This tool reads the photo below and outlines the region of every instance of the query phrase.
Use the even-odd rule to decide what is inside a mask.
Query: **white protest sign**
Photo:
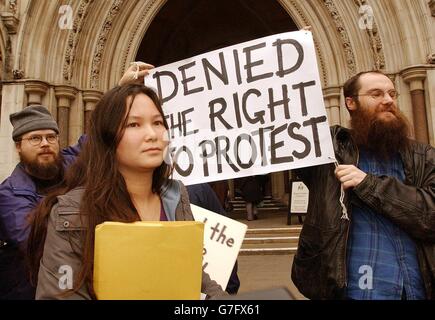
[[[213,51],[151,70],[145,81],[146,85],[155,89],[163,102],[163,107],[170,130],[169,134],[171,142],[169,150],[174,162],[174,178],[182,180],[186,185],[274,172],[333,162],[334,154],[321,87],[312,35],[310,31],[298,31],[274,35]]]
[[[212,280],[214,280],[225,290],[245,235],[247,229],[247,225],[195,205],[191,204],[191,208],[195,221],[204,222],[204,243],[203,270],[208,273]]]

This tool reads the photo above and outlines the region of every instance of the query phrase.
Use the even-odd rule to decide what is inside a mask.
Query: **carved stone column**
[[[42,81],[34,80],[35,81],[30,81],[25,83],[25,91],[27,94],[27,105],[37,104],[41,105],[43,96],[45,95],[49,88],[48,84]]]
[[[285,192],[284,176],[283,172],[275,172],[270,174],[272,191],[272,197],[276,199],[281,199]]]
[[[435,17],[435,0],[430,0],[428,3],[431,13],[432,16]]]
[[[9,0],[8,4],[4,3],[4,7],[1,13],[0,14],[2,22],[3,20],[3,25],[5,26],[8,33],[9,34],[16,34],[18,28],[19,22],[18,14],[17,13],[18,5],[16,0]]]
[[[323,90],[324,99],[328,101],[329,107],[329,116],[330,114],[329,123],[331,125],[340,125],[340,87],[336,86],[332,87],[328,87]]]
[[[234,200],[235,198],[235,192],[234,181],[235,180],[231,179],[229,181],[228,179],[229,193],[229,197],[230,199],[228,200]]]
[[[2,85],[2,94],[0,124],[0,181],[2,181],[8,177],[14,169],[19,159],[15,147],[15,145],[12,141],[12,134],[13,128],[9,120],[9,115],[22,110],[25,104],[26,97],[25,87],[25,83],[21,82],[4,82]]]
[[[406,69],[401,72],[403,79],[409,84],[411,96],[413,114],[414,124],[415,139],[420,142],[427,143],[429,142],[428,128],[426,108],[425,100],[424,83],[425,78],[426,80],[426,69],[423,67],[417,66],[415,67],[411,67]]]
[[[83,91],[84,111],[84,132],[87,133],[88,131],[89,122],[90,116],[95,107],[95,106],[100,99],[102,97],[103,93],[99,91],[89,89],[91,90],[87,90]]]
[[[55,87],[55,95],[58,100],[57,110],[58,114],[57,119],[60,131],[60,145],[62,149],[68,145],[69,129],[69,110],[71,105],[71,101],[75,99],[77,93],[77,89],[69,86],[61,85]]]

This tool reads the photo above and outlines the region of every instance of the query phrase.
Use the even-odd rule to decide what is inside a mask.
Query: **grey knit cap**
[[[17,141],[19,137],[28,132],[37,130],[50,129],[54,130],[57,133],[59,133],[59,129],[56,122],[48,110],[48,109],[41,105],[31,105],[18,112],[14,113],[10,115],[10,121],[13,127],[12,137],[14,141]]]

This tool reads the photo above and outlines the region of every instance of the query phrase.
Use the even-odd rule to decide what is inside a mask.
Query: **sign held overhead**
[[[217,50],[154,69],[145,79],[145,84],[155,89],[162,101],[169,127],[169,152],[174,162],[174,178],[180,179],[187,185],[299,168],[332,162],[334,155],[323,98],[312,36],[309,31],[297,31],[270,36]]]

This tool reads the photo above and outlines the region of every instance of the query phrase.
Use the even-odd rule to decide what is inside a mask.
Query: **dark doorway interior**
[[[299,30],[291,18],[278,1],[270,0],[168,0],[154,19],[143,38],[136,57],[136,61],[142,61],[160,66],[224,47],[274,34]],[[266,186],[265,195],[271,195],[270,179]],[[239,180],[235,179],[234,184],[237,191]],[[288,177],[287,171],[284,177]]]
[[[278,33],[299,30],[291,18],[278,2],[273,0],[169,0],[162,8],[152,22],[143,38],[135,60],[147,62],[159,66],[177,61],[220,48]]]

